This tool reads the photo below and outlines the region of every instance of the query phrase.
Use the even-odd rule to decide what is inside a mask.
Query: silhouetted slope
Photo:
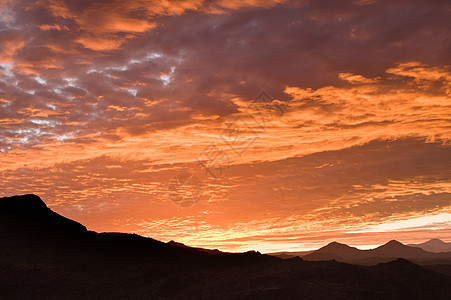
[[[190,249],[195,250],[202,252],[205,252],[209,254],[213,254],[214,255],[224,253],[216,249],[207,249],[196,247],[191,247],[179,242],[176,242],[172,240],[171,241],[167,243],[167,244],[179,247],[186,249]]]
[[[451,299],[451,282],[449,277],[426,269],[404,260],[400,260],[375,266],[360,266],[330,261],[309,262],[298,258],[284,260],[251,251],[237,254],[223,253],[212,255],[194,248],[177,246],[136,235],[117,233],[97,233],[88,231],[81,225],[51,212],[35,195],[0,199],[0,288],[0,299],[224,299],[435,299]],[[330,249],[337,249],[346,255],[350,249],[341,245],[331,245]]]
[[[165,257],[172,260],[181,257],[190,257],[195,258],[207,255],[194,249],[185,249],[134,234],[118,233],[97,233],[86,229],[83,225],[62,216],[50,210],[38,196],[34,195],[18,196],[0,198],[0,233],[6,242],[0,245],[0,251],[7,247],[11,249],[17,248],[17,253],[25,252],[31,254],[49,250],[70,255],[81,249],[83,254],[90,255],[113,255],[140,259],[143,254],[147,258]],[[154,256],[148,256],[151,252]],[[35,249],[34,253],[31,249]]]
[[[47,234],[52,233],[77,234],[86,233],[87,231],[86,227],[72,220],[66,218],[50,210],[42,200],[37,195],[29,195],[8,197],[0,198],[0,216],[2,219],[1,225],[10,227],[10,229],[19,228],[23,231],[32,232],[36,234],[43,233]]]

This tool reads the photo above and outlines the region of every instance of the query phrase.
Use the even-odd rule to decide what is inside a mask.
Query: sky
[[[89,230],[137,233],[163,241],[175,240],[189,245],[231,251],[257,250],[262,252],[308,250],[336,241],[367,249],[395,238],[404,243],[419,243],[435,237],[451,243],[451,69],[450,2],[442,0],[345,0],[287,1],[254,0],[178,1],[156,0],[103,1],[83,0],[0,0],[0,196],[34,193],[40,196],[52,210],[84,224]]]

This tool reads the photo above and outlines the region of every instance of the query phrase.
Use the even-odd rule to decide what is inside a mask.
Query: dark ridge
[[[172,240],[167,243],[167,244],[187,249],[191,249],[203,252],[214,255],[223,253],[223,252],[217,249],[207,249],[196,247],[191,247],[179,242],[176,242]]]
[[[14,230],[18,229],[24,231],[35,234],[48,234],[52,233],[73,234],[82,234],[87,232],[86,227],[79,223],[64,217],[50,210],[42,200],[38,196],[31,194],[0,198],[0,216],[3,220],[9,222],[2,222],[1,225],[10,227],[10,230]]]
[[[47,213],[47,207],[45,203],[41,200],[39,196],[32,194],[25,194],[27,195],[7,197],[0,198],[0,205],[1,211],[17,214],[17,215],[32,216],[43,215]]]

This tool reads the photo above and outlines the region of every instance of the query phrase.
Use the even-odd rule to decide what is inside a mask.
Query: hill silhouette
[[[370,253],[374,256],[379,257],[386,257],[391,258],[396,256],[406,258],[424,258],[435,257],[437,256],[422,249],[408,246],[407,246],[395,240],[392,240],[387,243],[372,250],[368,250],[368,253]]]
[[[244,253],[225,253],[218,251],[193,248],[175,242],[165,243],[133,234],[117,233],[97,233],[86,229],[83,225],[59,215],[49,209],[41,199],[33,195],[0,198],[0,299],[155,299],[275,299],[338,299],[449,299],[451,294],[451,278],[403,259],[371,266],[360,266],[333,261],[305,261],[299,258],[285,260],[251,251]],[[340,245],[331,245],[331,249],[348,249]]]
[[[362,250],[343,244],[337,242],[333,242],[325,246],[301,256],[304,260],[311,261],[335,260],[348,263],[368,265],[372,265],[383,262],[386,262],[400,258],[408,259],[417,263],[426,265],[435,264],[447,264],[451,265],[451,252],[435,253],[426,251],[418,247],[414,247],[403,244],[395,240],[392,240],[374,249],[366,250]],[[282,253],[272,254],[271,255],[283,258],[293,258],[298,252],[280,252]]]
[[[337,242],[333,242],[311,253],[302,257],[306,260],[311,260],[315,261],[322,260],[330,260],[334,259],[338,261],[342,261],[358,259],[363,258],[363,251],[353,247],[343,244]]]
[[[422,249],[429,252],[433,252],[437,253],[444,252],[451,252],[451,243],[447,243],[442,241],[442,240],[435,238],[423,243],[415,244],[408,244],[408,246],[421,248]]]
[[[1,207],[0,213],[4,221],[1,225],[19,229],[32,230],[36,233],[54,233],[75,234],[86,233],[87,231],[86,227],[75,221],[65,218],[49,209],[43,201],[38,196],[30,194],[30,195],[8,197],[2,198],[0,203]]]

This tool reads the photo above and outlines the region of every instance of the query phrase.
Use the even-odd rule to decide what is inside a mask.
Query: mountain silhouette
[[[30,195],[8,197],[0,198],[0,212],[1,218],[8,222],[2,222],[2,225],[8,225],[16,228],[20,228],[34,231],[34,233],[54,233],[75,234],[86,233],[87,231],[86,227],[75,221],[65,218],[49,209],[43,201],[38,196],[30,194]]]
[[[302,257],[306,260],[311,260],[315,261],[322,260],[330,260],[334,259],[338,261],[345,261],[363,258],[363,251],[358,249],[354,247],[351,247],[347,245],[336,242],[333,242],[311,253]]]
[[[383,262],[387,262],[399,258],[409,259],[417,263],[428,265],[433,264],[447,264],[451,265],[451,252],[441,253],[435,253],[426,251],[418,247],[414,247],[403,244],[396,240],[392,240],[374,249],[366,250],[362,250],[337,242],[333,242],[316,250],[301,256],[304,260],[311,261],[316,261],[335,260],[348,263],[368,265],[372,265]],[[283,258],[292,258],[295,252],[281,252],[283,253],[271,254],[272,255]]]
[[[372,256],[394,258],[392,257],[413,258],[426,258],[437,257],[432,253],[428,252],[422,249],[405,245],[395,240],[391,240],[385,244],[367,252],[367,253],[371,253]]]
[[[252,251],[244,253],[226,253],[219,251],[191,247],[175,242],[165,243],[133,234],[117,233],[99,233],[87,230],[83,225],[59,215],[49,209],[39,197],[32,195],[0,198],[0,299],[7,299],[250,299],[451,299],[451,277],[402,259],[370,266],[361,266],[333,261],[306,261],[296,258],[286,260]],[[333,242],[326,250],[339,253],[345,257],[356,249]]]
[[[153,253],[170,257],[177,257],[181,255],[190,256],[203,256],[206,254],[192,249],[185,249],[134,234],[116,233],[112,232],[108,233],[99,233],[87,230],[86,227],[75,221],[71,220],[56,213],[49,209],[43,201],[37,196],[32,194],[26,195],[0,198],[0,232],[3,238],[10,247],[18,246],[18,251],[35,248],[39,251],[51,244],[54,249],[67,250],[74,250],[86,246],[99,251],[104,251],[108,254],[115,253],[136,253],[148,251]]]
[[[408,244],[408,246],[421,248],[422,249],[429,252],[433,252],[437,253],[444,252],[451,252],[451,243],[447,243],[439,239],[435,238],[423,243],[417,244]]]

